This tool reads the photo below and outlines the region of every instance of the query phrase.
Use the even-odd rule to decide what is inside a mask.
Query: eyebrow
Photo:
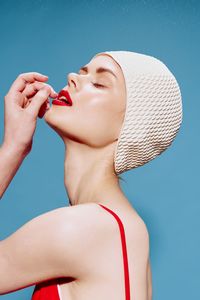
[[[98,67],[100,68],[97,68],[96,73],[100,73],[107,72],[111,74],[117,79],[117,77],[112,70],[102,67]],[[79,69],[87,72],[88,72],[88,67],[86,66],[84,66]]]

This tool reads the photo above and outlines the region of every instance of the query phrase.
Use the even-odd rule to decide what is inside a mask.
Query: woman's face
[[[107,145],[117,139],[121,128],[124,116],[126,104],[126,90],[124,77],[121,68],[111,56],[101,54],[95,57],[87,64],[87,68],[78,71],[78,73],[69,73],[67,85],[63,89],[68,91],[71,97],[73,103],[72,106],[63,106],[51,105],[50,109],[45,113],[44,120],[61,136],[63,140],[74,140],[88,145],[94,147],[99,147]],[[114,75],[108,72],[101,72],[102,68],[110,69],[114,74]]]

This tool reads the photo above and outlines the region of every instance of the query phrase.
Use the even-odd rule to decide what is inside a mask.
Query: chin
[[[49,116],[51,115],[51,106],[45,113],[43,119],[48,123]]]
[[[47,123],[50,125],[54,123],[56,124],[59,120],[58,119],[59,115],[55,113],[57,112],[55,111],[53,111],[53,104],[45,113],[43,118],[46,122]]]
[[[48,125],[63,139],[63,138],[66,134],[66,132],[65,126],[67,125],[61,124],[61,122],[59,114],[56,114],[51,107],[46,111],[46,112],[43,118]]]
[[[58,122],[57,118],[55,114],[54,112],[53,114],[52,108],[49,108],[45,113],[43,118],[48,125],[53,129],[56,130],[57,125],[56,127],[56,125]]]
[[[78,128],[82,127],[77,123],[79,122],[74,123],[74,118],[70,113],[67,118],[66,108],[59,107],[59,106],[55,107],[51,106],[45,113],[43,118],[46,123],[64,140],[72,140],[81,143],[83,143],[83,136],[79,136],[81,135],[80,129]]]

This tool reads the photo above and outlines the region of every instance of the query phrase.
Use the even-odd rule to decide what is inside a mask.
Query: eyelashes
[[[94,86],[98,88],[98,87],[101,88],[105,88],[105,86],[97,83],[92,83]]]
[[[91,83],[97,88],[105,88],[107,87],[101,84],[95,83]],[[80,75],[83,75],[79,73],[81,72],[80,69],[77,73]]]

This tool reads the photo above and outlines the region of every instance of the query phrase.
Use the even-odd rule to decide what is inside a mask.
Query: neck
[[[76,205],[86,203],[99,203],[106,205],[108,202],[111,207],[117,204],[124,204],[125,198],[119,184],[119,180],[114,171],[113,156],[115,144],[110,144],[102,148],[93,148],[83,144],[79,144],[78,147],[76,142],[69,140],[65,145],[64,179],[65,186],[68,196],[70,205]]]

